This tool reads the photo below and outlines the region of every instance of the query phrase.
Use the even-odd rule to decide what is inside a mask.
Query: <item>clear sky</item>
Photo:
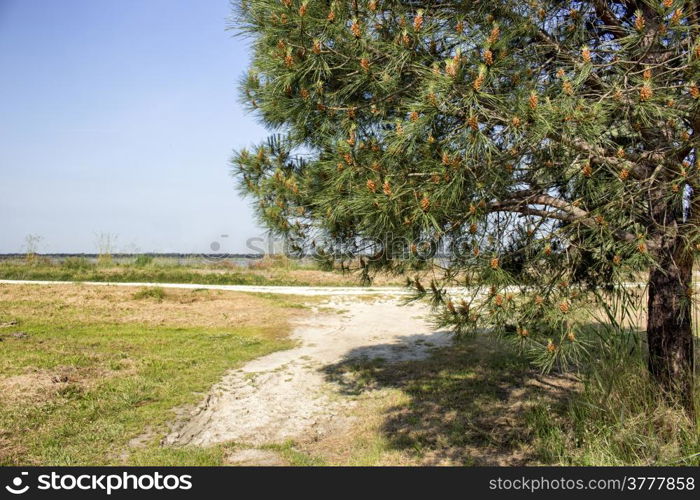
[[[0,253],[23,251],[26,234],[41,235],[41,252],[95,252],[98,233],[117,235],[117,251],[206,252],[214,240],[221,244],[220,251],[245,252],[245,239],[265,233],[254,223],[249,200],[238,197],[227,164],[233,150],[262,140],[267,134],[251,115],[246,115],[238,101],[237,83],[248,63],[247,42],[226,29],[231,10],[228,0],[0,0]]]

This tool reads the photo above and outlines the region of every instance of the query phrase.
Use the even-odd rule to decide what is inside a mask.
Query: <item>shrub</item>
[[[144,288],[133,294],[131,297],[138,300],[143,299],[148,299],[152,298],[160,302],[167,296],[164,289],[160,287],[150,287],[148,288]]]
[[[81,270],[90,268],[92,265],[87,258],[83,257],[68,257],[61,263],[61,267],[72,270]]]
[[[153,262],[153,256],[149,255],[141,254],[136,257],[134,264],[137,267],[145,267],[151,265]]]

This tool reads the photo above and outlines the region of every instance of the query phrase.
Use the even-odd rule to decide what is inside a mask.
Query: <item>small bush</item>
[[[81,270],[90,268],[92,266],[88,259],[84,257],[68,257],[61,263],[61,267],[65,269],[74,270]]]
[[[153,256],[149,255],[141,254],[136,257],[134,264],[137,267],[145,267],[151,265],[153,262]]]
[[[144,288],[140,290],[132,295],[133,298],[138,300],[143,299],[157,299],[160,303],[166,296],[165,290],[160,287],[150,287],[148,288]]]
[[[238,263],[228,260],[220,260],[222,261],[215,262],[208,265],[208,269],[214,269],[235,270],[240,270],[243,268]]]
[[[293,260],[285,255],[267,255],[260,259],[249,263],[249,269],[261,270],[280,269],[289,269],[293,267]]]
[[[97,264],[102,267],[109,266],[113,265],[114,262],[113,257],[111,254],[99,254],[97,260]]]
[[[26,254],[24,257],[24,264],[30,267],[34,267],[51,266],[52,262],[50,258],[34,253],[30,254]]]

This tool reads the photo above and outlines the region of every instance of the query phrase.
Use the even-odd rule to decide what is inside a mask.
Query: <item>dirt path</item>
[[[252,448],[265,444],[282,443],[291,439],[313,439],[347,423],[347,412],[354,402],[350,397],[340,394],[338,386],[326,380],[324,369],[338,362],[356,358],[382,359],[391,362],[425,358],[432,348],[450,344],[450,335],[445,332],[434,332],[427,320],[427,308],[422,304],[402,306],[395,297],[371,302],[346,297],[332,299],[322,307],[336,309],[331,314],[316,311],[295,329],[292,337],[300,343],[296,348],[271,354],[248,363],[240,369],[229,371],[193,412],[182,417],[171,434],[165,438],[164,444],[205,446],[230,441]],[[250,450],[241,453],[247,460]]]
[[[325,287],[212,285],[190,284],[81,282],[82,285],[132,287],[137,286],[156,286],[164,288],[205,289],[328,297],[327,301],[317,304],[311,314],[297,324],[291,336],[299,344],[295,348],[270,354],[229,372],[213,387],[196,408],[179,415],[171,433],[163,441],[164,445],[178,446],[183,445],[206,446],[227,442],[237,443],[234,455],[228,457],[228,463],[252,465],[277,465],[280,459],[276,453],[266,449],[263,445],[282,444],[289,440],[312,441],[338,430],[347,429],[357,399],[343,392],[325,371],[338,363],[355,359],[380,359],[387,363],[422,359],[428,356],[433,348],[449,345],[452,337],[448,332],[434,330],[429,323],[428,307],[423,303],[401,305],[407,289],[388,287]],[[73,282],[0,280],[0,284],[73,285]]]

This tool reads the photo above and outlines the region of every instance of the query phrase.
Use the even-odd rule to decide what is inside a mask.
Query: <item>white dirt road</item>
[[[283,443],[289,440],[312,440],[349,424],[350,409],[357,402],[353,397],[342,393],[341,387],[328,377],[327,369],[338,363],[355,359],[380,359],[388,363],[426,358],[434,348],[450,345],[451,335],[447,332],[434,330],[429,321],[428,308],[424,303],[402,304],[406,289],[385,287],[354,288],[346,287],[293,287],[144,283],[116,283],[82,282],[83,285],[106,286],[156,286],[165,288],[210,289],[243,292],[277,293],[307,296],[327,296],[328,300],[317,304],[305,319],[296,324],[291,338],[298,342],[296,347],[259,358],[229,372],[214,386],[194,410],[182,410],[163,444],[205,446],[226,442],[236,442],[241,463],[264,463],[265,457],[247,457],[264,451],[256,448],[262,445]],[[0,283],[51,285],[74,282],[0,280]],[[231,457],[231,462],[236,464],[236,457]]]
[[[81,285],[100,286],[143,287],[152,287],[186,289],[204,289],[254,293],[269,293],[308,296],[370,296],[375,295],[388,296],[401,296],[409,293],[405,288],[399,287],[349,287],[315,286],[267,286],[245,285],[223,285],[176,283],[158,283],[140,282],[136,283],[118,282],[89,282],[80,281]],[[25,284],[48,285],[73,285],[77,282],[69,281],[12,280],[0,280],[0,284]]]
[[[426,320],[427,308],[423,305],[402,306],[396,299],[386,299],[370,302],[350,298],[336,299],[322,305],[338,310],[334,313],[313,314],[296,327],[292,337],[299,342],[298,347],[264,356],[226,374],[193,412],[182,417],[171,434],[165,439],[164,444],[205,446],[230,441],[250,447],[283,442],[292,439],[315,439],[347,423],[347,414],[354,401],[351,397],[341,394],[338,386],[326,379],[324,370],[337,363],[357,358],[374,359],[380,358],[386,362],[425,358],[433,348],[447,345],[452,341],[448,332],[434,332]]]

